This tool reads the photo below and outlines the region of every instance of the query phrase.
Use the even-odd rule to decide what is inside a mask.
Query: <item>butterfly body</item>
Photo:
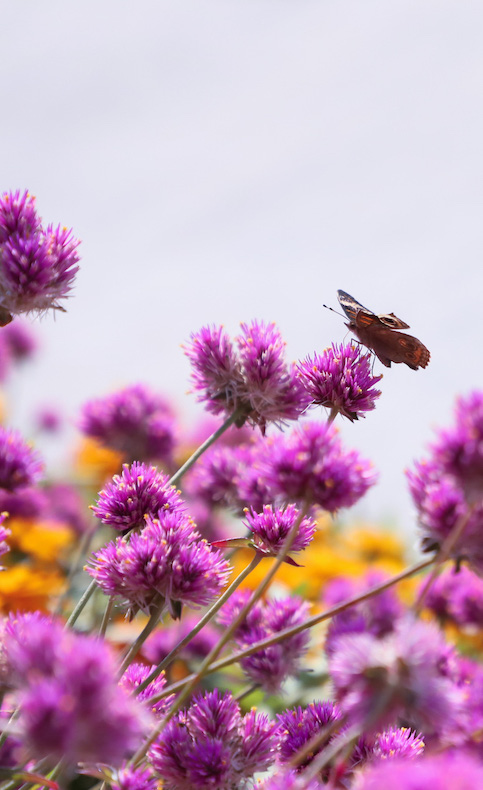
[[[349,320],[346,325],[355,335],[361,343],[374,352],[383,365],[390,368],[392,363],[404,363],[414,371],[420,367],[425,368],[430,361],[430,351],[416,338],[397,330],[410,327],[404,322],[392,313],[388,314],[376,314],[366,308],[344,291],[338,290],[338,296],[339,302]]]

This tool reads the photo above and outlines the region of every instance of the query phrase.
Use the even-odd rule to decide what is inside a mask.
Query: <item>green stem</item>
[[[127,652],[121,665],[119,672],[119,677],[121,677],[137,654],[142,646],[157,624],[166,604],[164,597],[158,596],[158,600],[156,602],[156,607],[151,614],[147,623],[137,638],[130,647]]]
[[[95,580],[92,580],[79,600],[67,621],[66,620],[65,628],[71,628],[75,623],[95,591],[97,585]]]

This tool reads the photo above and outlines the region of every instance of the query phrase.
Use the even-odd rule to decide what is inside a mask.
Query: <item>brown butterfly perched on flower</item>
[[[382,364],[391,368],[391,362],[398,363],[404,363],[414,370],[427,367],[430,359],[430,352],[419,339],[397,330],[410,328],[408,325],[392,313],[377,315],[363,306],[343,290],[338,290],[338,300],[349,321],[346,325],[364,346],[373,351]]]

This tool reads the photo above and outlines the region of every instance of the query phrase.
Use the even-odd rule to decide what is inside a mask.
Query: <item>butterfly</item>
[[[338,290],[338,300],[349,321],[346,325],[355,335],[362,344],[374,352],[383,365],[391,368],[391,362],[398,363],[404,363],[414,370],[427,367],[430,359],[430,352],[419,339],[397,330],[410,328],[407,324],[392,313],[386,314],[376,314],[366,308],[343,290]]]

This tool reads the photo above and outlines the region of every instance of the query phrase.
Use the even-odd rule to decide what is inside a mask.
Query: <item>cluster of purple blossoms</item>
[[[250,681],[270,693],[278,693],[285,679],[297,675],[300,671],[301,660],[307,651],[309,640],[308,630],[304,630],[299,633],[285,638],[280,642],[261,649],[240,661],[240,665]],[[240,649],[247,649],[260,640],[273,636],[287,628],[299,625],[308,618],[309,604],[296,596],[286,598],[272,599],[255,604],[249,611],[245,619],[234,633],[234,640]],[[251,597],[251,590],[239,590],[234,593],[219,612],[219,622],[228,627],[238,615]]]
[[[479,628],[483,627],[483,579],[462,565],[460,569],[447,569],[432,585],[425,598],[425,606],[433,612],[442,622],[449,620],[462,627]]]
[[[15,691],[20,708],[19,724],[28,753],[35,758],[48,758],[53,762],[62,758],[70,764],[79,762],[99,762],[118,765],[136,748],[149,723],[147,714],[138,702],[129,698],[116,682],[117,666],[107,646],[99,639],[64,630],[62,624],[38,613],[12,615],[6,627],[6,651],[10,685]]]
[[[0,197],[0,325],[8,324],[14,314],[36,311],[42,312],[48,309],[63,309],[59,302],[67,296],[72,287],[78,268],[79,257],[77,253],[79,242],[67,228],[49,226],[43,227],[35,206],[35,198],[26,191],[22,194],[17,191],[5,193]]]
[[[250,541],[259,553],[266,556],[275,556],[281,551],[288,536],[300,516],[299,512],[295,505],[289,504],[284,508],[274,508],[270,505],[265,505],[260,513],[246,510],[244,524],[252,534]],[[316,523],[310,516],[305,516],[300,520],[294,540],[289,553],[303,551],[311,542],[317,527]]]
[[[126,462],[155,460],[170,466],[175,442],[175,421],[171,407],[162,397],[151,392],[145,385],[137,384],[126,388],[106,397],[89,401],[83,406],[79,424],[80,430],[86,435],[97,440],[103,445],[121,454]]]
[[[330,701],[315,701],[304,708],[300,707],[289,709],[278,715],[280,742],[279,760],[281,764],[289,763],[294,756],[318,734],[327,730],[327,736],[318,744],[316,753],[312,751],[298,767],[298,770],[302,770],[313,760],[314,756],[332,741],[333,735],[328,729],[342,718],[338,706]]]
[[[123,465],[122,473],[113,477],[100,492],[96,504],[92,509],[96,517],[104,524],[124,533],[132,529],[138,529],[144,526],[146,516],[156,517],[160,511],[169,512],[185,510],[185,506],[177,490],[172,486],[168,486],[168,477],[159,471],[153,466],[149,466],[143,463],[134,462],[131,466]]]
[[[250,324],[241,324],[241,333],[235,340],[238,347],[237,351],[223,327],[207,326],[191,336],[191,340],[184,350],[191,363],[193,388],[198,394],[198,400],[206,403],[209,412],[230,416],[237,410],[238,416],[235,424],[240,426],[247,422],[252,425],[258,425],[263,434],[268,423],[280,424],[288,420],[297,420],[311,400],[297,376],[295,365],[289,366],[284,360],[285,344],[275,324],[254,321]]]
[[[415,470],[407,473],[412,496],[417,508],[422,535],[422,546],[424,551],[432,551],[438,548],[453,530],[463,525],[463,530],[452,550],[451,555],[458,562],[464,559],[478,574],[483,575],[483,458],[483,392],[474,392],[466,397],[459,398],[456,404],[454,425],[449,429],[441,431],[432,447],[430,459],[415,464]]]
[[[426,734],[434,734],[443,740],[455,730],[460,728],[464,711],[464,694],[454,681],[447,667],[453,654],[434,624],[416,621],[408,616],[397,622],[393,631],[379,638],[369,633],[351,633],[340,635],[333,641],[329,661],[329,671],[337,699],[343,712],[354,724],[359,723],[367,737],[395,724],[400,720],[422,730]]]
[[[94,554],[86,568],[107,596],[120,597],[124,602],[130,615],[134,615],[139,609],[148,613],[163,600],[174,618],[179,617],[182,604],[195,608],[209,604],[220,594],[229,577],[230,567],[217,550],[212,549],[197,531],[194,524],[182,510],[160,510],[156,519],[148,515],[143,530],[109,543]]]
[[[299,376],[314,405],[321,405],[330,409],[332,420],[339,413],[353,422],[375,408],[375,401],[382,393],[373,387],[381,380],[382,375],[374,377],[371,371],[371,355],[362,353],[360,346],[350,344],[340,346],[333,344],[320,355],[314,354],[298,364]]]
[[[251,711],[242,717],[239,706],[228,692],[222,695],[217,689],[203,696],[196,697],[188,710],[178,713],[169,723],[150,749],[149,758],[154,768],[163,779],[164,786],[170,790],[192,790],[195,786],[199,790],[231,790],[245,785],[255,772],[263,771],[272,764],[278,744],[275,723],[270,721],[267,716]]]

